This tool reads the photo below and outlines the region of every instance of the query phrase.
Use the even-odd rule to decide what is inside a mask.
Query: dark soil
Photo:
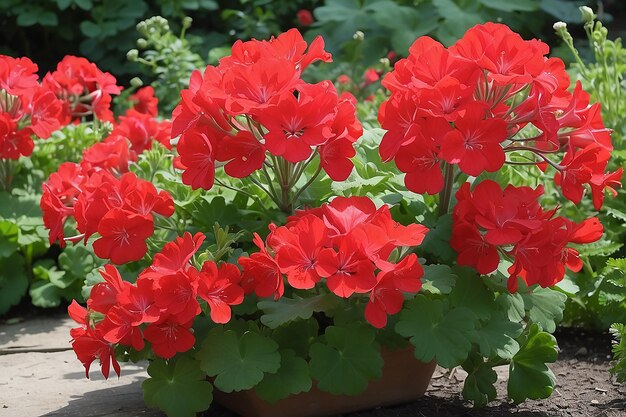
[[[609,374],[611,337],[605,333],[589,333],[576,329],[559,330],[556,335],[561,351],[558,361],[550,366],[557,378],[557,386],[553,394],[549,399],[526,402],[517,406],[506,401],[506,380],[499,378],[496,384],[499,399],[483,409],[474,409],[469,402],[463,400],[461,394],[464,376],[462,371],[450,373],[441,368],[437,369],[426,395],[417,402],[396,407],[378,409],[350,414],[342,417],[449,417],[453,416],[490,417],[510,415],[524,417],[626,417],[626,385],[617,383]],[[215,405],[203,417],[236,417],[236,415]]]

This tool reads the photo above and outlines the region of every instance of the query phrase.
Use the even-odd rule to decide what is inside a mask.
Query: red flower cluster
[[[393,159],[400,170],[406,173],[405,180],[407,188],[417,193],[437,194],[443,187],[442,162],[457,165],[461,171],[471,176],[497,171],[505,162],[507,152],[532,152],[542,168],[547,162],[557,169],[557,183],[561,184],[565,196],[574,202],[580,201],[584,184],[590,184],[597,209],[602,203],[604,189],[618,186],[623,171],[604,174],[611,149],[610,130],[603,126],[599,103],[589,106],[589,96],[577,85],[573,93],[569,93],[570,79],[560,58],[546,58],[549,46],[538,40],[525,41],[505,25],[488,23],[471,28],[455,45],[448,48],[428,37],[421,37],[410,48],[408,58],[400,60],[382,82],[391,92],[391,97],[380,107],[379,122],[387,131],[380,145],[380,156],[386,161]],[[548,158],[560,152],[566,152],[560,164]]]
[[[362,135],[362,127],[355,115],[355,98],[349,94],[339,96],[330,80],[310,85],[301,79],[302,71],[311,63],[320,60],[328,63],[332,58],[324,49],[323,40],[319,36],[309,46],[295,28],[269,41],[237,41],[233,46],[231,56],[223,58],[217,67],[208,66],[202,75],[198,70],[191,75],[190,88],[181,93],[182,100],[173,113],[172,137],[180,136],[177,147],[178,154],[177,165],[184,169],[183,182],[195,188],[209,189],[213,186],[216,162],[223,163],[226,174],[239,178],[245,177],[262,167],[266,159],[266,152],[292,163],[307,161],[316,151],[319,155],[322,167],[333,180],[339,181],[347,178],[354,166],[349,159],[356,154],[352,144]]]
[[[323,279],[329,290],[339,297],[347,298],[355,294],[368,294],[369,300],[365,312],[366,319],[375,327],[381,328],[386,325],[388,314],[395,314],[400,311],[403,301],[403,292],[417,293],[421,287],[420,279],[424,272],[416,255],[412,253],[396,263],[390,262],[390,256],[398,247],[409,247],[421,244],[428,229],[418,224],[403,226],[393,221],[387,205],[378,209],[368,197],[338,197],[319,208],[302,211],[289,218],[287,225],[279,227],[270,226],[271,232],[265,242],[256,234],[254,241],[261,251],[238,259],[244,274],[243,285],[247,293],[254,292],[260,297],[280,298],[284,292],[283,274],[291,287],[298,289],[310,289]]]
[[[218,266],[212,261],[205,262],[199,271],[190,262],[204,240],[204,234],[186,234],[165,245],[160,253],[155,255],[152,265],[140,273],[135,284],[123,281],[117,269],[109,264],[100,272],[105,281],[93,287],[87,302],[87,309],[73,301],[68,310],[71,317],[82,326],[71,331],[73,349],[85,367],[88,376],[90,365],[96,358],[100,361],[103,375],[108,378],[111,360],[119,377],[120,370],[113,351],[116,345],[128,346],[138,351],[142,350],[148,340],[155,355],[167,359],[179,352],[185,352],[193,347],[195,340],[191,327],[194,319],[201,311],[198,297],[209,305],[211,319],[217,323],[227,323],[231,317],[231,306],[242,303],[244,290],[240,285],[241,273],[235,265],[225,263]]]
[[[63,246],[66,240],[77,241],[82,239],[86,242],[96,232],[100,236],[93,244],[96,255],[109,260],[117,265],[141,259],[147,252],[146,240],[154,233],[154,214],[170,217],[174,212],[174,203],[170,194],[165,191],[159,191],[149,182],[139,178],[129,171],[129,164],[138,160],[138,154],[152,147],[154,140],[169,148],[169,130],[172,124],[168,121],[158,121],[150,115],[131,109],[104,141],[95,144],[83,151],[83,159],[79,164],[68,162],[62,164],[43,185],[43,195],[40,203],[43,213],[44,224],[50,231],[49,239],[51,244],[57,241]],[[64,225],[69,217],[74,217],[79,235],[71,238],[64,238]]]
[[[35,144],[30,136],[35,135],[46,140],[55,131],[70,122],[63,110],[63,103],[44,85],[40,85],[37,74],[38,68],[29,58],[13,58],[8,56],[0,55],[0,159],[17,159],[21,156],[30,156]]]
[[[538,284],[543,287],[553,286],[563,279],[566,267],[573,271],[580,271],[582,264],[578,252],[567,245],[571,243],[583,244],[596,241],[602,237],[603,228],[597,218],[590,218],[578,224],[555,214],[556,210],[544,211],[537,199],[544,193],[542,185],[536,188],[507,186],[503,191],[495,181],[485,180],[470,190],[470,184],[465,182],[456,195],[458,201],[453,211],[453,225],[451,245],[458,253],[457,264],[474,267],[480,274],[488,274],[495,271],[499,264],[501,255],[514,261],[509,270],[508,289],[513,292],[517,290],[519,276],[529,285]]]
[[[158,115],[158,100],[155,96],[154,88],[150,86],[139,88],[136,93],[129,96],[129,101],[133,103],[133,108],[127,113],[130,115],[134,113],[149,115],[155,117]]]
[[[112,96],[120,93],[122,88],[116,85],[116,78],[108,72],[103,72],[85,58],[67,55],[57,66],[57,70],[44,76],[43,85],[64,102],[64,113],[73,120],[86,116],[95,115],[98,119],[113,122],[113,114],[110,108]]]

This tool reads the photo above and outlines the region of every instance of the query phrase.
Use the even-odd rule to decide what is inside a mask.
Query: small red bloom
[[[114,347],[99,336],[96,330],[88,329],[86,333],[75,338],[72,342],[72,347],[75,352],[77,357],[83,364],[85,368],[87,378],[89,378],[89,373],[90,367],[94,360],[98,359],[100,363],[102,375],[108,380],[111,364],[119,378],[121,370],[118,362],[115,357]]]
[[[223,139],[220,143],[217,152],[216,159],[221,162],[226,162],[224,169],[227,174],[236,178],[243,178],[262,168],[265,158],[265,146],[261,143],[248,131],[240,131],[232,138],[228,137]]]
[[[154,91],[153,87],[149,86],[144,87],[140,88],[133,94],[129,96],[129,100],[134,104],[132,110],[138,113],[149,115],[155,117],[158,115],[158,99],[154,95]]]
[[[211,319],[216,323],[224,324],[230,321],[231,317],[231,306],[240,304],[243,300],[244,294],[243,288],[238,284],[241,280],[241,273],[236,265],[224,263],[218,268],[214,262],[209,261],[204,263],[202,269],[197,278],[198,282],[198,295],[209,304]]]
[[[144,336],[151,344],[153,352],[159,357],[166,359],[170,359],[180,352],[185,352],[192,348],[195,343],[195,338],[193,334],[190,330],[192,322],[182,324],[178,322],[171,317],[157,323],[150,324],[144,331]]]
[[[180,156],[178,161],[185,167],[182,177],[183,183],[190,186],[194,189],[202,188],[207,190],[212,188],[215,176],[215,162],[218,146],[223,137],[211,129],[206,128],[201,130],[197,129],[189,130],[182,135],[177,146],[177,151]]]
[[[161,276],[174,274],[187,271],[191,265],[190,261],[193,256],[200,248],[206,236],[200,232],[192,236],[188,231],[182,237],[178,237],[173,241],[165,244],[162,250],[154,256],[152,264],[141,273],[139,279],[159,279]]]
[[[152,220],[149,216],[135,214],[126,210],[118,209],[112,209],[103,217],[98,226],[98,233],[102,236],[93,243],[94,252],[97,256],[104,259],[109,259],[115,264],[119,265],[133,261],[141,260],[147,251],[146,239],[152,235],[154,231],[154,225]]]
[[[494,172],[501,168],[505,160],[505,155],[500,143],[507,138],[507,124],[501,119],[485,119],[485,108],[480,104],[474,104],[465,108],[465,114],[457,119],[455,123],[455,129],[445,135],[441,147],[440,157],[450,163],[459,165],[460,169],[469,175],[478,176],[484,171]]]
[[[309,26],[314,23],[314,19],[312,13],[308,10],[302,9],[297,11],[297,19],[300,25],[303,26]]]

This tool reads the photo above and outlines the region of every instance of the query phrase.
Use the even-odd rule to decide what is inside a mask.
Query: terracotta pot
[[[416,360],[414,356],[414,347],[395,351],[382,350],[384,362],[382,378],[371,381],[366,390],[359,395],[355,396],[336,395],[320,391],[315,384],[309,392],[292,395],[274,404],[268,403],[259,398],[254,390],[229,393],[214,391],[214,400],[224,407],[244,417],[318,417],[345,413],[385,406],[395,405],[413,401],[423,396],[428,386],[436,366],[435,362],[425,363]]]

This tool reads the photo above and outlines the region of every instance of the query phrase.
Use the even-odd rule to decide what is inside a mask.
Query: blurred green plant
[[[316,8],[314,12],[316,22],[308,35],[322,34],[327,43],[329,51],[335,54],[341,52],[351,56],[351,50],[358,47],[362,49],[362,65],[369,66],[392,50],[399,55],[406,55],[409,47],[416,38],[425,35],[429,35],[448,45],[463,35],[465,31],[475,24],[490,21],[501,21],[523,35],[538,35],[547,23],[556,18],[566,21],[578,21],[577,7],[587,3],[586,1],[550,0],[519,0],[513,1],[484,0],[326,0],[324,6]],[[354,41],[353,36],[358,30],[364,33],[366,41],[363,46]]]
[[[96,120],[89,123],[71,124],[56,132],[47,140],[37,140],[34,153],[28,158],[22,158],[16,166],[15,177],[10,190],[0,192],[0,315],[4,314],[13,306],[18,304],[28,292],[34,306],[41,307],[52,307],[59,306],[63,300],[70,301],[74,298],[79,298],[85,275],[102,264],[91,252],[83,247],[66,248],[59,256],[58,249],[51,249],[48,243],[48,234],[44,226],[39,202],[41,197],[41,187],[44,180],[64,162],[81,160],[84,149],[108,135],[111,129],[110,125]]]
[[[129,64],[124,58],[124,53],[133,47],[136,37],[134,28],[141,21],[153,16],[160,15],[173,22],[180,22],[185,16],[193,14],[194,19],[199,23],[190,38],[204,50],[223,45],[239,38],[266,38],[283,30],[297,25],[296,12],[300,9],[312,9],[321,1],[317,0],[301,0],[284,2],[266,0],[37,0],[0,0],[0,23],[4,26],[0,38],[0,53],[16,56],[28,55],[45,70],[49,70],[58,62],[59,57],[67,54],[84,55],[103,69],[111,72],[120,78],[137,72],[137,66]]]
[[[616,198],[606,199],[604,206],[599,215],[601,221],[605,226],[605,234],[601,241],[589,246],[581,252],[584,263],[584,270],[571,277],[579,291],[566,311],[566,322],[606,329],[613,323],[626,323],[626,281],[624,277],[626,249],[623,244],[626,240],[626,193],[623,188],[618,191]],[[563,22],[555,23],[555,30],[574,58],[570,72],[573,77],[581,81],[585,90],[590,93],[591,102],[602,102],[602,115],[606,126],[613,129],[612,140],[614,148],[608,170],[612,171],[624,166],[626,159],[626,121],[624,117],[626,110],[626,50],[622,46],[621,39],[609,40],[608,31],[589,7],[581,7],[580,11],[584,24],[584,28],[593,56],[592,60],[583,58],[575,46],[575,40]],[[583,213],[592,211],[591,207],[583,205],[569,209]]]
[[[180,100],[180,91],[188,87],[190,75],[194,69],[206,66],[201,56],[191,50],[192,46],[185,36],[187,30],[191,26],[192,20],[189,16],[183,19],[181,32],[178,36],[173,33],[167,20],[159,15],[137,23],[137,30],[141,36],[137,41],[137,45],[141,52],[137,49],[131,49],[127,54],[128,61],[140,63],[154,79],[152,85],[159,100],[160,108],[165,114],[169,114]]]

